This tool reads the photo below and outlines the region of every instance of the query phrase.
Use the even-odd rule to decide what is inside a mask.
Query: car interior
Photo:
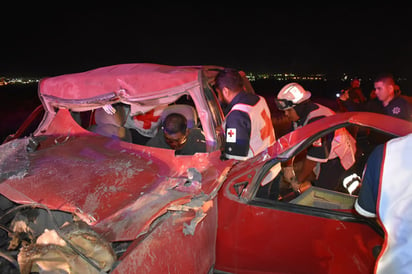
[[[137,123],[133,125],[133,120],[140,119],[148,119],[147,125],[153,124],[156,128],[153,129],[154,134],[160,127],[162,122],[169,113],[179,113],[186,117],[188,124],[188,128],[202,128],[200,120],[192,99],[189,95],[183,95],[173,102],[168,104],[159,105],[154,108],[143,108],[140,110],[133,107],[133,112],[138,114],[133,115],[130,105],[123,103],[117,103],[92,110],[81,112],[71,112],[75,121],[84,128],[98,134],[120,140],[137,144],[144,145],[150,138],[140,134],[137,128]],[[152,114],[154,116],[148,117],[148,113],[155,109],[160,111]],[[142,124],[145,128],[146,124]],[[135,126],[133,129],[131,126]]]
[[[286,161],[291,159],[273,160],[269,161],[264,169],[265,174],[259,182],[259,187],[255,195],[256,199],[264,199],[286,203],[318,208],[348,211],[352,211],[361,183],[361,176],[369,155],[376,146],[396,137],[389,134],[372,129],[367,129],[359,127],[355,130],[353,130],[354,125],[349,127],[351,134],[356,131],[357,151],[355,164],[341,176],[335,176],[330,180],[336,180],[337,188],[333,190],[322,188],[309,183],[301,189],[300,193],[293,190],[288,183],[285,182],[281,166],[282,161]],[[305,148],[303,148],[299,154],[295,155],[294,166],[295,172],[299,172],[305,155]]]

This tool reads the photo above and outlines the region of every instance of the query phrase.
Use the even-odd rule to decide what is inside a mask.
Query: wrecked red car
[[[304,152],[306,146],[321,136],[341,127],[357,127],[365,130],[364,139],[358,141],[360,147],[354,172],[360,172],[371,149],[379,143],[412,132],[412,123],[387,116],[369,113],[343,113],[320,120],[279,138],[272,147],[253,158],[243,162],[221,159],[223,113],[213,88],[215,74],[223,68],[216,66],[169,66],[153,64],[126,64],[106,67],[84,72],[41,79],[38,91],[43,105],[33,113],[44,115],[32,134],[23,134],[28,122],[0,146],[0,220],[3,244],[0,268],[5,271],[20,273],[42,272],[95,273],[315,273],[341,272],[367,273],[372,271],[384,235],[377,222],[358,216],[353,209],[355,194],[344,190],[340,192],[311,187],[299,195],[295,193],[284,194],[279,192],[279,183],[282,179],[280,163]],[[156,134],[165,113],[181,111],[193,127],[200,127],[205,137],[206,151],[188,155],[176,155],[174,150],[147,146],[141,139]],[[130,127],[136,130],[139,136],[122,136],[114,118],[116,113],[125,115],[121,119],[121,129]],[[255,92],[245,77],[249,92]],[[100,122],[106,122],[100,132],[97,128]]]

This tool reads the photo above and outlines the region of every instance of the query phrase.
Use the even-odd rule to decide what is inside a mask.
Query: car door
[[[219,208],[217,241],[216,270],[237,273],[342,273],[372,273],[376,259],[383,242],[383,233],[379,225],[373,220],[364,218],[355,213],[353,206],[357,195],[312,187],[298,196],[287,198],[279,196],[279,186],[282,177],[281,162],[285,158],[275,157],[266,161],[262,155],[262,159],[240,163],[233,168],[225,184],[219,194],[218,204]],[[313,136],[308,142],[312,141],[320,136]]]

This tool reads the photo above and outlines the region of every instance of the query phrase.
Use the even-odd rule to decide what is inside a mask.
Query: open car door
[[[372,273],[383,242],[383,231],[375,220],[362,217],[355,212],[354,205],[356,198],[355,192],[335,191],[312,186],[298,196],[291,191],[292,196],[287,197],[279,191],[283,175],[281,163],[304,152],[306,147],[322,136],[342,127],[357,127],[368,130],[368,139],[366,143],[357,138],[358,155],[352,171],[361,172],[369,153],[376,145],[396,136],[404,135],[412,131],[412,125],[405,121],[387,116],[368,113],[345,113],[322,119],[279,138],[269,154],[274,156],[267,160],[267,155],[259,155],[249,161],[239,163],[231,171],[219,194],[219,214],[216,253],[216,270],[237,273]]]

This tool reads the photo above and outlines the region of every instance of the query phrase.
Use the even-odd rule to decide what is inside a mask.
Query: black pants
[[[320,187],[331,190],[336,190],[340,189],[340,183],[341,185],[343,179],[346,175],[346,172],[342,165],[341,165],[339,157],[337,157],[333,159],[321,164],[319,177],[314,181],[314,185],[318,187]]]

